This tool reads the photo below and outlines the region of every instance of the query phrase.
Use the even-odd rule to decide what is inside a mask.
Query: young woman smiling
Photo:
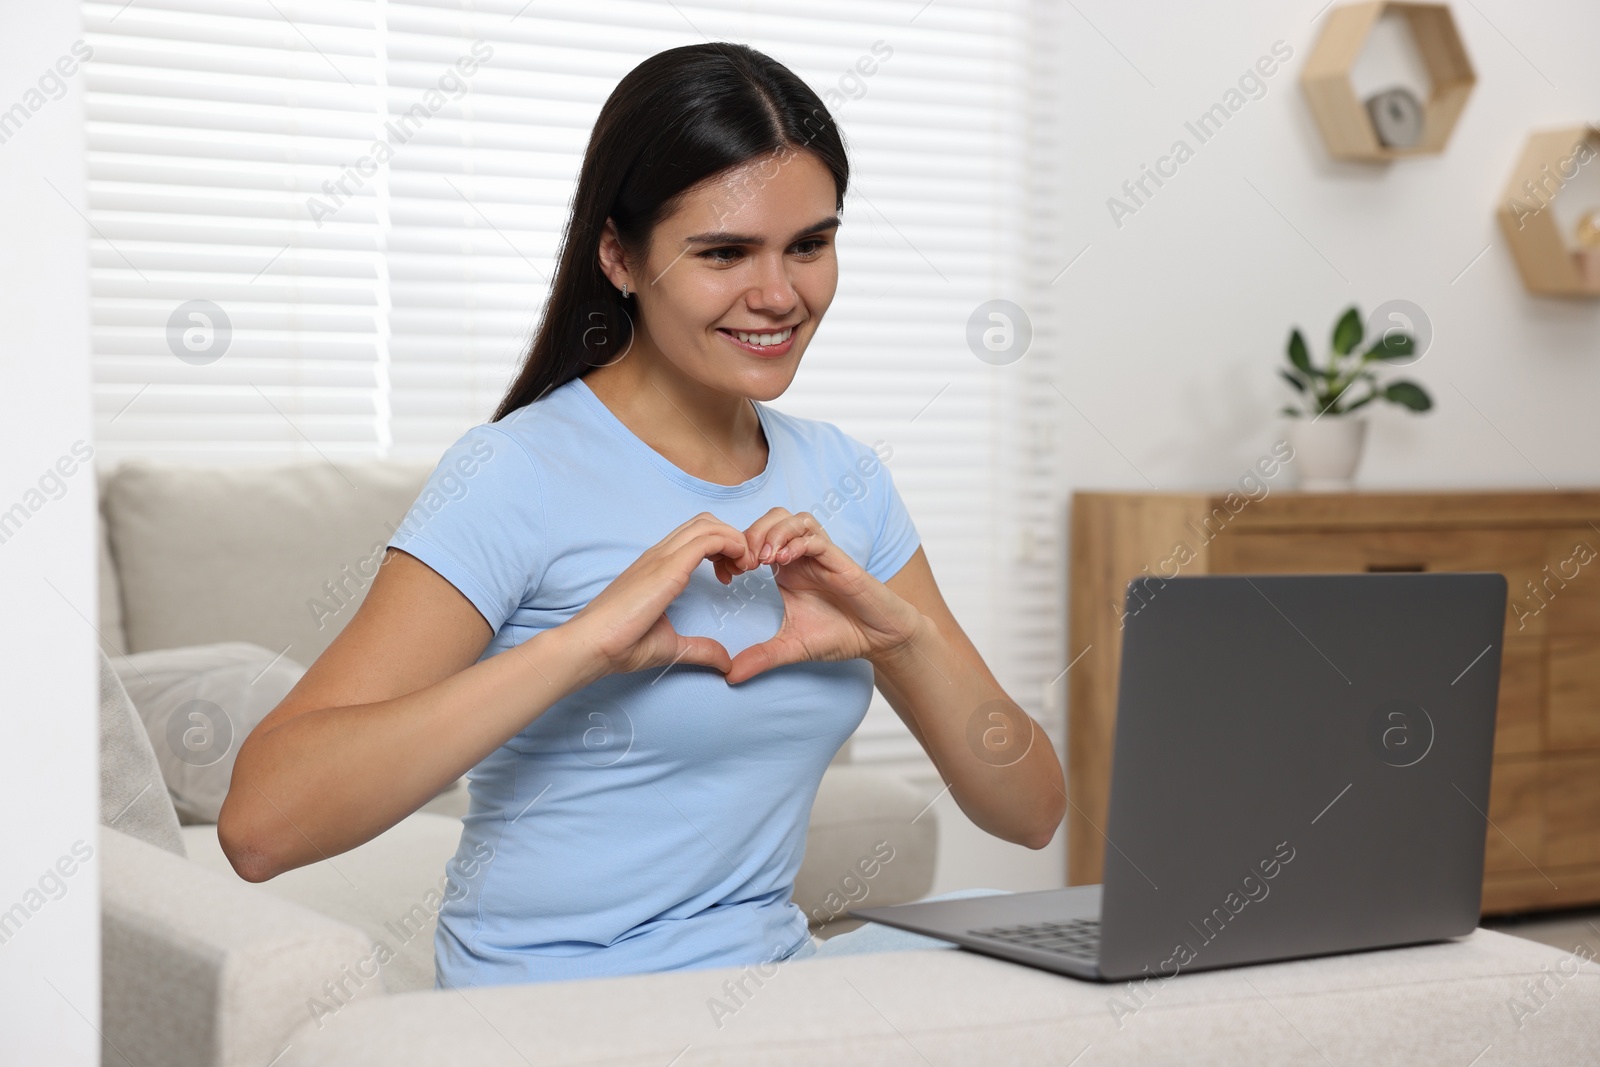
[[[550,297],[524,366],[492,420],[471,430],[446,452],[421,498],[444,504],[399,529],[361,608],[300,682],[242,745],[217,831],[235,870],[255,882],[344,851],[383,833],[469,770],[471,801],[434,940],[441,988],[761,962],[814,951],[792,893],[811,805],[825,767],[860,722],[876,684],[927,752],[965,814],[990,834],[1036,849],[1049,843],[1066,805],[1058,759],[1042,730],[1007,697],[946,606],[892,479],[873,451],[827,423],[786,415],[765,404],[785,392],[834,295],[839,271],[834,242],[849,174],[843,143],[821,100],[785,67],[746,46],[717,43],[673,49],[646,60],[623,79],[603,107],[586,152]],[[866,490],[823,521],[800,508],[863,482]],[[1000,728],[1018,754],[999,759],[973,739]]]

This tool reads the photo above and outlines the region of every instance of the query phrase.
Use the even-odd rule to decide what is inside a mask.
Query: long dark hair
[[[493,422],[626,351],[632,339],[631,297],[622,298],[599,267],[599,243],[607,218],[613,220],[628,256],[642,255],[654,226],[673,211],[677,197],[703,179],[762,155],[787,149],[810,151],[829,169],[836,185],[837,209],[842,210],[849,173],[842,135],[819,97],[785,66],[761,52],[737,43],[714,42],[670,49],[643,61],[621,80],[603,106],[586,149],[548,300],[521,369],[493,416]]]

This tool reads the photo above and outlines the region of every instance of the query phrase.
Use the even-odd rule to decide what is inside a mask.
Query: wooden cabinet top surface
[[[1220,508],[1228,515],[1228,526],[1241,530],[1373,527],[1586,525],[1600,522],[1600,488],[1568,491],[1541,490],[1423,491],[1399,490],[1314,493],[1277,489],[1255,500],[1236,489],[1152,492],[1124,491],[1075,491],[1072,495],[1073,509],[1121,508],[1148,505],[1179,508],[1192,512],[1197,520]]]

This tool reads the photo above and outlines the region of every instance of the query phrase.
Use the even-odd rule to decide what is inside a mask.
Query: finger
[[[731,585],[733,580],[740,575],[758,566],[753,560],[753,554],[750,558],[750,566],[744,568],[721,554],[711,557],[716,577],[725,585]]]
[[[712,560],[714,568],[720,567],[731,578],[734,568],[747,569],[741,565],[747,560],[752,568],[756,565],[743,535],[732,527],[721,524],[697,534],[673,550],[672,557],[680,567],[686,567],[682,578],[687,582],[688,574],[703,560]]]
[[[775,528],[768,536],[768,540],[773,546],[773,552],[769,562],[780,565],[792,562],[805,555],[822,556],[833,544],[819,523],[808,513],[802,513]]]
[[[786,542],[807,529],[806,521],[808,513],[788,513],[778,518],[764,529],[761,535],[753,537],[747,534],[749,542],[758,559],[765,563],[775,563],[778,551]]]
[[[662,539],[661,545],[672,555],[707,532],[720,531],[735,538],[740,549],[726,554],[730,564],[730,575],[736,569],[740,571],[752,569],[758,565],[749,549],[745,536],[742,532],[708,512],[702,512],[688,520]]]
[[[725,676],[725,681],[732,686],[775,667],[803,661],[806,657],[803,649],[796,643],[776,637],[744,649],[732,659],[730,667]]]
[[[628,671],[655,670],[685,663],[708,666],[725,674],[732,664],[725,648],[713,638],[684,635],[677,632],[664,612],[656,620],[634,650],[640,661],[636,665],[628,667]]]
[[[806,531],[799,534],[785,542],[775,553],[774,561],[781,565],[791,563],[805,556],[823,556],[832,545],[824,537],[813,531]]]
[[[673,662],[680,664],[691,664],[711,667],[726,675],[731,671],[733,665],[726,648],[715,640],[707,637],[678,635],[679,647]]]
[[[742,533],[729,524],[707,513],[701,513],[674,530],[661,540],[661,545],[675,547],[711,530],[719,530],[738,534],[742,537]]]
[[[657,547],[671,550],[699,531],[708,521],[712,523],[719,522],[710,513],[702,512],[690,517],[668,532],[659,541]]]
[[[755,569],[759,564],[749,546],[749,541],[743,532],[728,524],[718,520],[713,528],[726,534],[734,547],[732,551],[724,551],[718,554],[730,578],[736,574]]]
[[[745,530],[746,539],[757,559],[758,565],[767,561],[760,558],[760,552],[775,526],[793,517],[793,513],[783,507],[774,507],[760,517]]]
[[[673,535],[682,533],[702,524],[707,523],[727,525],[712,513],[703,511],[692,516],[670,532],[664,540],[670,539]]]

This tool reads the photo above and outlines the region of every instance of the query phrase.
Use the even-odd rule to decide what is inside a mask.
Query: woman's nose
[[[772,257],[759,257],[759,274],[754,283],[749,297],[752,308],[783,314],[792,309],[797,301],[797,293],[789,276],[788,265],[784,256],[780,254]]]

